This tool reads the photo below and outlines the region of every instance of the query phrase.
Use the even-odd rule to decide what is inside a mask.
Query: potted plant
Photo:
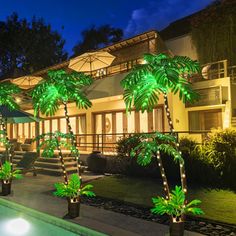
[[[201,203],[201,201],[196,199],[192,201],[187,204],[185,204],[185,194],[181,187],[177,185],[170,195],[170,199],[166,199],[162,197],[152,198],[152,199],[154,206],[151,210],[152,213],[162,215],[166,214],[170,216],[171,220],[170,225],[170,236],[183,236],[184,234],[184,225],[183,216],[186,214],[190,213],[196,215],[200,215],[205,213],[199,208],[195,206]]]
[[[10,162],[7,161],[1,166],[0,171],[0,178],[2,181],[2,195],[4,195],[5,196],[10,194],[11,192],[11,183],[13,178],[18,179],[22,178],[21,170],[12,170],[12,168]]]
[[[80,177],[76,174],[72,174],[69,179],[68,184],[62,183],[56,183],[55,185],[56,191],[53,193],[57,196],[62,197],[66,197],[68,201],[68,215],[72,218],[74,218],[79,216],[80,208],[80,197],[81,195],[85,195],[89,197],[94,197],[95,193],[90,189],[94,187],[90,184],[86,185],[85,186],[81,188],[81,182]]]

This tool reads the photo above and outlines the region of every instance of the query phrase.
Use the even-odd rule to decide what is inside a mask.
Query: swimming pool
[[[23,206],[10,201],[4,199],[0,199],[0,235],[3,236],[79,236],[105,236],[105,234],[97,232],[88,228],[66,221],[32,209]]]

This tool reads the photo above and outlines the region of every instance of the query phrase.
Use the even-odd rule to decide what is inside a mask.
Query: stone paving
[[[70,221],[106,234],[114,236],[136,236],[140,235],[147,236],[161,236],[168,235],[168,226],[143,220],[98,208],[81,204],[81,217],[71,220]],[[57,217],[62,218],[67,214],[67,202],[63,199],[55,197],[52,193],[54,189],[53,184],[62,181],[62,177],[57,177],[42,175],[35,176],[27,175],[23,180],[14,180],[12,188],[14,192],[10,195],[5,197],[1,196],[1,197],[20,204]],[[92,175],[86,174],[83,178],[85,182],[102,177],[101,175]],[[186,231],[185,236],[200,236],[200,234]]]

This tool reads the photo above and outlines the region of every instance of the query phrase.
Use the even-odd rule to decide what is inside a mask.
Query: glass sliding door
[[[29,123],[30,131],[30,137],[28,138],[33,138],[31,139],[35,138],[35,132],[36,126],[35,122],[31,122],[33,123]]]
[[[77,143],[82,149],[86,149],[86,143],[87,139],[86,134],[87,133],[86,130],[86,115],[80,115],[82,116],[74,117],[77,122],[75,127],[78,127],[74,129],[76,129],[76,133],[78,134],[77,139]]]
[[[101,147],[103,142],[103,138],[102,135],[104,130],[103,127],[103,118],[104,114],[95,114],[94,119],[95,123],[94,121],[94,129],[96,136],[95,134],[94,140],[94,144],[97,150],[99,150]]]
[[[124,136],[122,134],[124,130],[123,119],[123,112],[116,112],[115,115],[116,124],[115,131],[116,135],[117,133],[116,137],[116,141],[117,141]]]
[[[44,133],[49,133],[50,131],[50,120],[45,120],[44,123]]]
[[[60,132],[65,133],[67,133],[67,128],[66,119],[64,118],[60,118]]]
[[[128,114],[127,115],[127,129],[128,133],[134,133],[135,131],[135,113],[136,112],[132,111]]]
[[[140,117],[140,132],[143,133],[147,133],[148,131],[148,113],[145,111],[144,113],[141,112],[139,113]]]
[[[29,138],[29,123],[24,123],[23,125],[24,129],[23,127],[24,131],[24,138],[26,138],[24,139]]]
[[[163,120],[164,120],[163,115],[163,108],[161,107],[157,108],[156,107],[153,111],[153,130],[155,131],[162,132],[164,131],[164,127]]]
[[[54,132],[58,131],[58,119],[53,119],[51,120],[51,124],[52,128],[51,126],[51,130],[54,134]]]

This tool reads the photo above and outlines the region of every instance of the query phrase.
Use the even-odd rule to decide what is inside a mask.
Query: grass
[[[151,198],[158,195],[162,195],[162,186],[159,180],[139,178],[135,178],[120,176],[109,176],[93,181],[92,183],[94,186],[94,191],[96,194],[98,196],[110,198],[141,205],[149,207],[153,207],[152,206]],[[204,218],[231,224],[236,224],[236,194],[232,191],[217,189],[195,188],[189,188],[189,199],[200,199],[202,202],[201,207],[205,213]]]

